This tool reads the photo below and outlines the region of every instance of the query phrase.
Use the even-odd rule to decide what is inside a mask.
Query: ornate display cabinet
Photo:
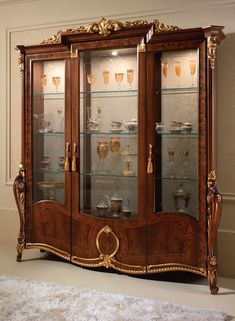
[[[188,271],[208,277],[212,295],[217,293],[216,274],[215,240],[221,213],[222,199],[216,188],[215,165],[215,123],[214,74],[217,46],[223,38],[222,27],[217,26],[184,30],[177,27],[162,24],[158,21],[148,22],[143,20],[122,22],[103,18],[92,25],[65,30],[35,46],[18,46],[23,91],[22,106],[22,163],[14,184],[14,192],[20,216],[20,231],[17,248],[17,261],[21,260],[23,249],[36,248],[51,252],[75,264],[92,268],[105,267],[131,274],[140,274],[170,271]]]

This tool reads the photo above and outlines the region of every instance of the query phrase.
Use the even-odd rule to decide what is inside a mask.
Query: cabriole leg
[[[25,172],[22,164],[20,164],[19,169],[19,174],[16,178],[13,185],[13,190],[15,199],[19,214],[20,222],[20,231],[19,233],[17,247],[16,246],[17,252],[17,258],[16,258],[18,262],[21,261],[23,249],[24,249],[25,239]]]

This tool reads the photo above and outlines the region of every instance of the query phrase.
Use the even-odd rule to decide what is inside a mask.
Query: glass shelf
[[[42,132],[36,131],[38,132],[34,132],[34,135],[38,135],[49,136],[64,136],[64,132]]]
[[[82,213],[91,215],[96,217],[99,218],[113,219],[118,220],[135,219],[137,215],[136,214],[135,212],[130,214],[130,216],[126,216],[125,214],[121,212],[117,214],[112,213],[110,209],[105,210],[101,211],[103,210],[100,211],[95,208],[91,208],[93,209],[84,209],[83,208]]]
[[[197,178],[193,177],[186,177],[188,178],[180,177],[173,177],[175,178],[167,177],[156,177],[156,180],[163,180],[178,181],[186,181],[193,182],[197,182]]]
[[[97,177],[95,176],[100,177],[113,177],[120,178],[131,179],[135,179],[138,177],[135,175],[129,176],[125,176],[120,173],[106,172],[88,172],[84,173],[80,173],[80,175],[85,176],[89,176],[93,177],[91,176]]]
[[[34,171],[34,173],[40,173],[44,174],[42,173],[49,174],[64,174],[64,170],[62,169],[57,168],[59,169],[52,169],[48,168],[50,169],[41,169],[37,171]]]
[[[43,100],[64,100],[65,96],[65,93],[63,92],[48,92],[42,93],[42,92],[40,93],[34,93],[34,97],[36,97]]]
[[[135,132],[131,133],[133,132],[120,132],[104,131],[97,131],[93,130],[95,131],[90,131],[80,132],[80,135],[93,135],[98,136],[102,135],[115,136],[113,135],[118,136],[132,136],[137,137],[137,133]]]
[[[198,133],[194,132],[188,133],[178,132],[180,133],[163,132],[159,133],[157,133],[158,135],[171,137],[175,138],[173,137],[182,137],[180,138],[186,137],[190,137],[194,138],[198,137]]]
[[[198,87],[177,87],[175,88],[163,88],[162,87],[161,92],[163,95],[172,94],[185,94],[198,93]],[[159,94],[159,90],[154,91],[158,94]]]
[[[138,93],[138,90],[131,89],[129,90],[104,90],[100,91],[98,90],[96,91],[80,92],[80,98],[86,98],[87,96],[91,96],[94,98],[105,98],[124,97],[137,97]]]

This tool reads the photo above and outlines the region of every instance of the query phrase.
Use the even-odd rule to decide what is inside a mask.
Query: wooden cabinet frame
[[[79,265],[93,268],[105,266],[125,273],[140,274],[170,271],[186,271],[208,276],[211,293],[215,295],[218,291],[216,283],[216,259],[214,251],[216,234],[221,214],[222,199],[216,188],[216,178],[214,168],[215,141],[214,136],[214,71],[217,46],[223,38],[222,27],[212,26],[207,28],[183,29],[163,24],[156,20],[150,23],[142,20],[122,22],[109,20],[103,18],[91,25],[70,29],[56,34],[39,45],[31,46],[18,46],[19,56],[19,64],[22,76],[22,160],[19,173],[14,182],[14,193],[20,217],[20,229],[17,248],[17,261],[21,260],[23,248],[39,248],[53,253]],[[138,104],[139,135],[138,140],[138,207],[139,215],[131,220],[118,220],[93,217],[80,212],[79,203],[79,159],[80,155],[79,130],[80,100],[79,96],[80,80],[79,73],[81,52],[87,52],[97,49],[129,48],[138,47],[138,67],[139,71]],[[173,50],[199,49],[199,113],[198,168],[199,185],[198,196],[199,201],[198,220],[186,214],[177,215],[173,213],[154,213],[154,198],[153,191],[158,145],[155,140],[155,123],[158,116],[161,97],[155,98],[154,94],[161,82],[161,71],[160,58],[161,52]],[[31,67],[34,62],[60,59],[65,61],[65,140],[71,147],[64,153],[68,159],[68,169],[65,173],[65,201],[63,208],[54,201],[46,201],[32,202],[32,86],[37,86],[37,77],[41,71]],[[172,233],[167,228],[169,222],[173,222],[182,234],[188,225],[194,234],[187,253],[182,255],[177,252],[171,257],[167,251],[159,256],[155,239],[156,232],[160,238],[164,233]],[[56,219],[63,230],[57,238],[56,234],[50,239],[39,233],[37,217],[46,211],[53,226]]]

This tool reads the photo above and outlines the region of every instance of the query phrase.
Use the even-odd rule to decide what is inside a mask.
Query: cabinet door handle
[[[153,155],[152,151],[153,147],[152,144],[149,144],[148,149],[148,160],[147,169],[147,173],[149,174],[153,173]]]
[[[65,157],[64,170],[66,171],[70,171],[70,162],[69,155],[70,149],[70,145],[67,141],[66,146],[65,152],[66,151]]]
[[[74,141],[73,145],[73,149],[72,164],[72,171],[75,172],[77,171],[77,145]]]

